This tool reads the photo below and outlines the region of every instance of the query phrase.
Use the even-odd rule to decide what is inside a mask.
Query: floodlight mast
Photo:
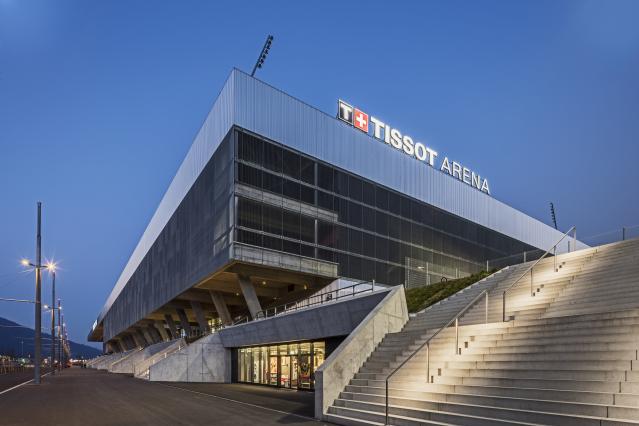
[[[555,230],[556,229],[558,229],[556,217],[554,205],[551,201],[550,203],[550,207],[551,215]]]
[[[258,68],[262,68],[262,67],[270,49],[272,42],[274,38],[272,35],[268,35],[268,36],[259,57],[251,73],[252,78],[254,76]]]

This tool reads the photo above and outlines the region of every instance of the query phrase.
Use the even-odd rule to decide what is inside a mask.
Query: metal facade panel
[[[193,143],[145,230],[117,281],[100,314],[97,321],[99,323],[136,270],[167,223],[182,201],[233,124],[234,80],[236,73],[232,71],[201,128],[195,138]]]
[[[393,189],[538,248],[548,248],[560,238],[562,233],[527,215],[422,162],[416,160],[343,122],[296,99],[285,93],[239,71],[235,71],[235,123],[239,126]],[[567,250],[567,240],[565,242],[561,251]]]
[[[99,315],[97,323],[101,321],[156,240],[233,124],[240,126],[304,153],[474,222],[536,247],[547,248],[562,235],[556,230],[489,196],[431,167],[389,147],[368,135],[309,105],[238,70],[233,69],[192,145],[133,252]],[[566,250],[567,242],[561,250]]]

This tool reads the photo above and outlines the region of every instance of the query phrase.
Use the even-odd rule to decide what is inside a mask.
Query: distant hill
[[[34,356],[34,330],[11,321],[4,318],[0,317],[0,355],[6,355],[22,357]],[[87,345],[69,341],[72,357],[77,358],[92,358],[103,353],[99,350]],[[42,333],[42,354],[44,358],[50,356],[50,350],[51,338],[50,334]],[[43,326],[45,327],[50,324],[43,315]]]

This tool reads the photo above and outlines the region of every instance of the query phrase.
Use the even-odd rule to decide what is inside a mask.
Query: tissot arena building
[[[88,340],[105,342],[104,368],[154,380],[241,382],[310,390],[316,387],[321,366],[386,298],[397,297],[398,316],[407,316],[403,288],[437,283],[478,272],[491,265],[521,262],[520,253],[549,247],[563,234],[494,198],[488,171],[476,171],[467,160],[447,157],[444,140],[430,145],[394,126],[389,111],[369,111],[343,96],[333,111],[322,111],[238,70],[231,71],[212,108],[91,329]],[[380,342],[373,332],[370,345]]]

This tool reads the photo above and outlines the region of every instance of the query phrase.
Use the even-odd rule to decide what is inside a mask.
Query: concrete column
[[[172,316],[170,314],[166,314],[164,315],[166,323],[169,329],[173,339],[176,339],[180,337],[175,323]]]
[[[153,343],[159,343],[163,341],[162,337],[157,329],[154,324],[147,326],[147,331],[153,341]]]
[[[210,292],[211,298],[214,304],[219,317],[223,324],[228,325],[232,325],[233,321],[227,306],[224,300],[223,294],[212,290]]]
[[[250,313],[252,318],[255,319],[257,315],[262,309],[258,298],[256,294],[255,289],[248,276],[238,275],[238,279],[240,287],[248,307]]]
[[[122,350],[122,351],[126,351],[130,349],[123,338],[119,337],[115,338],[115,339],[118,343]]]
[[[138,330],[138,332],[141,338],[145,343],[145,347],[153,344],[153,340],[152,339],[150,335],[149,337],[148,331],[145,329],[140,329],[142,330]]]
[[[164,325],[164,322],[160,321],[156,321],[154,325],[158,331],[163,341],[167,341],[171,340],[171,339],[168,332]]]
[[[131,349],[133,349],[139,347],[139,345],[135,338],[132,334],[129,334],[125,336],[125,338]]]
[[[139,331],[140,330],[137,330],[131,334],[132,337],[138,347],[145,347],[146,345],[146,341]]]
[[[209,329],[208,323],[204,314],[204,312],[200,303],[196,301],[190,301],[191,305],[194,312],[196,316],[197,321],[199,325],[201,333],[207,333]]]
[[[186,333],[187,336],[191,335],[191,328],[189,323],[188,318],[184,309],[176,309],[177,312],[180,320],[180,324],[182,328]]]
[[[115,342],[110,341],[106,343],[108,353],[109,352],[115,353],[119,352],[116,348]]]

